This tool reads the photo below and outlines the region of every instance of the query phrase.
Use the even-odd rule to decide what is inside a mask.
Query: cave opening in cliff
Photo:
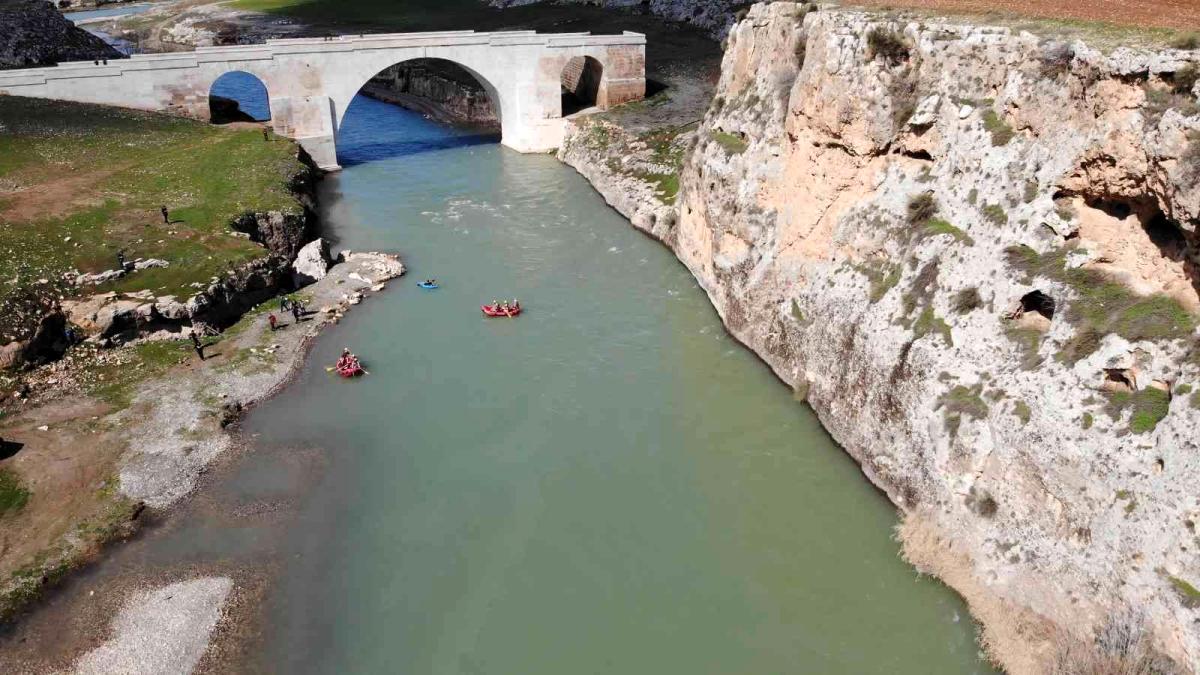
[[[1194,259],[1195,249],[1191,235],[1166,213],[1156,195],[1116,195],[1106,192],[1075,191],[1056,194],[1069,202],[1070,210],[1077,217],[1079,242],[1096,257],[1091,267],[1111,274],[1143,295],[1161,293],[1171,296],[1192,311],[1200,311],[1200,272]]]
[[[270,120],[269,92],[266,86],[258,77],[243,71],[231,71],[222,75],[214,81],[209,91],[209,107],[210,121],[214,124],[224,124],[236,122],[264,122]]]
[[[1024,295],[1020,300],[1021,310],[1022,314],[1035,313],[1047,320],[1052,320],[1056,310],[1056,303],[1054,299],[1048,295],[1038,290],[1034,290]]]
[[[577,56],[570,59],[564,67],[561,76],[561,115],[566,116],[600,105],[603,74],[603,68],[599,61],[591,57]]]

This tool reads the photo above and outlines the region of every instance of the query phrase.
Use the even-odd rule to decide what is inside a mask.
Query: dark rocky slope
[[[20,68],[51,65],[64,61],[123,58],[121,54],[98,37],[76,26],[64,17],[50,4],[42,0],[0,0],[0,69]]]

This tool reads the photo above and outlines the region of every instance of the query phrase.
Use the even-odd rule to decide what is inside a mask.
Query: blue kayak
[[[418,286],[425,289],[435,289],[439,288],[438,284],[434,283],[431,284],[426,282],[418,282]]]

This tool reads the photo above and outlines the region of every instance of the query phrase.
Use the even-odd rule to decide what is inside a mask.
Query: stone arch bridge
[[[199,48],[193,52],[136,55],[128,59],[64,63],[57,66],[0,72],[0,94],[56,99],[171,112],[207,119],[212,84],[227,72],[242,71],[258,77],[267,87],[273,128],[278,134],[296,139],[322,168],[337,169],[336,148],[338,129],[354,96],[365,83],[387,67],[414,59],[442,59],[457,64],[473,75],[491,97],[500,119],[503,144],[523,152],[543,152],[559,146],[563,135],[561,100],[563,81],[586,81],[599,109],[645,97],[645,36],[628,32],[621,35],[539,34],[533,31],[492,32],[455,31],[270,40],[263,44]],[[585,62],[591,66],[589,78],[578,72]]]

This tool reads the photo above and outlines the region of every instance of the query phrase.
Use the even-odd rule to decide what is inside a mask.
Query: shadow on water
[[[500,142],[499,134],[480,134],[466,136],[457,136],[439,139],[422,139],[402,142],[358,143],[348,150],[343,150],[339,146],[339,162],[344,167],[355,166],[370,162],[416,155],[424,153],[480,145],[488,145]]]

